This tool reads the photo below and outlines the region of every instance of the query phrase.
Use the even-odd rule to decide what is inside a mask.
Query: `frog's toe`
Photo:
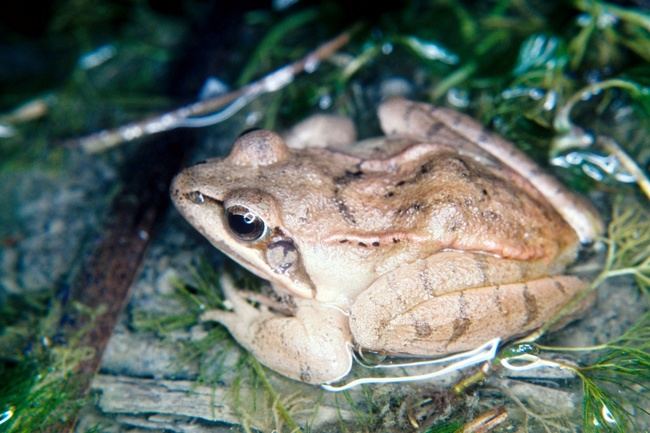
[[[229,275],[224,273],[221,277],[220,280],[221,287],[224,295],[224,300],[227,307],[232,309],[234,313],[240,316],[255,317],[261,313],[257,309],[248,303],[245,297],[241,295],[239,290],[236,288],[232,279]]]
[[[217,322],[226,324],[234,319],[236,315],[232,313],[222,310],[216,309],[208,310],[201,314],[200,318],[200,322]]]

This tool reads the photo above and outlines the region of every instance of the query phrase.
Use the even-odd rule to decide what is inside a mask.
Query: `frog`
[[[470,350],[492,338],[511,339],[538,329],[587,287],[587,281],[565,272],[583,246],[593,244],[603,231],[603,223],[594,207],[584,198],[573,193],[512,144],[467,115],[454,110],[396,97],[381,103],[377,111],[383,135],[358,141],[351,119],[322,113],[308,118],[282,135],[262,128],[237,137],[227,157],[209,159],[181,171],[173,180],[170,191],[173,203],[186,220],[219,250],[270,284],[274,298],[238,289],[232,278],[224,274],[221,283],[228,308],[205,311],[200,320],[223,324],[236,341],[267,367],[289,378],[312,384],[327,384],[341,380],[351,371],[355,349],[402,356],[433,357]]]

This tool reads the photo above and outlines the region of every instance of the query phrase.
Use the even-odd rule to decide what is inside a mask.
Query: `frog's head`
[[[171,196],[176,207],[184,217],[216,247],[252,272],[290,293],[302,297],[314,297],[313,285],[303,267],[298,248],[291,237],[287,235],[282,219],[282,212],[275,196],[270,192],[274,187],[274,171],[282,169],[283,162],[288,159],[290,151],[280,136],[270,131],[258,130],[242,135],[235,143],[229,156],[223,159],[212,159],[184,170],[174,178],[171,188]]]

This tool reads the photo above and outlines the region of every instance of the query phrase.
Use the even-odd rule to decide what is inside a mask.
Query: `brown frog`
[[[439,355],[473,348],[494,337],[510,338],[538,328],[586,286],[579,278],[561,274],[574,259],[581,242],[590,243],[603,229],[601,220],[591,206],[575,196],[512,145],[460,112],[396,98],[382,104],[378,112],[385,136],[356,143],[350,120],[326,116],[313,117],[294,128],[285,139],[272,131],[260,130],[241,135],[227,158],[209,160],[180,172],[171,188],[174,203],[184,217],[215,246],[254,273],[269,281],[277,293],[292,300],[290,313],[273,307],[271,301],[254,308],[226,277],[222,284],[233,311],[209,311],[202,319],[218,321],[265,365],[289,377],[311,383],[328,383],[344,377],[351,369],[353,347],[396,354]]]

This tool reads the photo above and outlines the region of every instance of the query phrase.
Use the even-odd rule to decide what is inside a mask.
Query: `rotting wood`
[[[93,381],[92,389],[98,393],[98,405],[104,413],[128,415],[134,424],[139,417],[142,425],[168,419],[160,415],[193,418],[211,422],[220,422],[238,425],[241,421],[238,409],[232,405],[232,396],[227,388],[198,385],[193,381],[173,380],[159,380],[98,374]],[[322,401],[319,405],[310,404],[302,411],[294,411],[295,420],[302,425],[309,423],[310,427],[316,430],[328,423],[353,419],[352,413]],[[250,401],[254,398],[252,390],[242,387],[239,398],[243,401]],[[251,427],[264,430],[261,420],[251,419]]]
[[[191,147],[192,135],[186,132],[174,132],[159,138],[152,144],[141,147],[139,153],[125,169],[125,183],[113,201],[101,236],[74,282],[71,297],[66,306],[62,321],[62,336],[69,340],[81,334],[77,347],[92,348],[93,355],[80,363],[75,372],[81,398],[87,391],[93,376],[98,370],[104,350],[122,310],[128,299],[131,285],[138,271],[146,249],[157,221],[168,205],[168,186],[174,174],[179,170],[185,151]],[[63,425],[52,425],[47,432],[67,432],[73,430],[76,419],[76,414]],[[86,311],[93,311],[92,318],[79,312],[79,304]]]

